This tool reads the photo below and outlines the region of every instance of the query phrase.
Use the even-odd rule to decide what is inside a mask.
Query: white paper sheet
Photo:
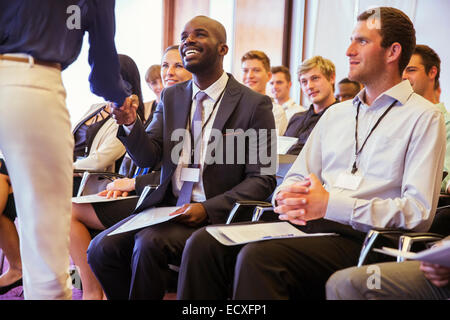
[[[297,143],[298,139],[298,138],[282,136],[278,136],[277,139],[277,154],[281,155],[285,155],[294,144]]]
[[[331,233],[322,233],[308,234],[299,230],[287,222],[275,222],[273,223],[263,223],[239,225],[213,226],[209,226],[205,229],[221,243],[228,246],[248,243],[252,242],[276,239],[321,236],[331,236],[337,234]]]
[[[137,198],[138,196],[118,197],[116,199],[112,198],[107,199],[109,198],[105,197],[94,194],[93,195],[89,195],[77,197],[73,197],[72,200],[73,203],[82,204],[87,203],[91,203],[110,202],[119,201],[127,199]]]
[[[418,260],[447,267],[450,267],[450,241],[444,241],[442,245],[431,248],[417,253],[411,252],[403,252],[399,250],[391,248],[385,247],[381,249],[375,248],[374,251],[378,252],[395,257],[399,256],[403,257],[407,259]]]
[[[133,218],[128,221],[115,230],[108,234],[109,236],[130,231],[135,230],[168,221],[180,215],[170,216],[168,215],[174,212],[181,207],[160,207],[158,208],[151,208],[143,211],[139,213]]]

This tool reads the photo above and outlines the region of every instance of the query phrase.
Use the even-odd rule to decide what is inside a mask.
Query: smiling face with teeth
[[[227,54],[228,50],[226,43],[226,35],[225,30],[221,24],[214,20],[200,16],[193,19],[186,24],[181,35],[180,53],[182,58],[184,67],[193,74],[195,79],[203,76],[216,77],[221,75],[223,71],[223,57]]]
[[[190,80],[192,76],[183,66],[182,60],[179,52],[176,48],[171,50],[167,51],[164,55],[162,59],[161,68],[161,74],[164,86],[165,87],[169,87],[178,83]]]

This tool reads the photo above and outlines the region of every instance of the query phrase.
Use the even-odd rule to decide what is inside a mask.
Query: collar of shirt
[[[437,103],[436,105],[439,109],[444,115],[448,113],[448,112],[444,104],[445,103],[440,102],[442,103]]]
[[[206,93],[210,99],[214,100],[214,102],[216,102],[222,92],[225,88],[227,84],[229,77],[227,73],[223,72],[222,76],[214,83],[206,89],[202,90],[197,86],[193,80],[192,79],[193,87],[193,91],[192,100],[194,100],[196,95],[199,91],[202,91]]]
[[[311,115],[315,115],[320,116],[332,106],[340,102],[337,100],[335,100],[335,102],[331,104],[331,105],[324,109],[320,112],[319,113],[315,113],[314,105],[312,103],[310,106],[308,110],[307,111],[307,112],[313,114]]]
[[[284,110],[288,110],[291,107],[295,105],[295,102],[291,99],[289,99],[289,100],[282,105],[282,106]]]
[[[392,87],[381,94],[377,97],[370,108],[373,109],[378,109],[390,104],[396,99],[402,107],[406,103],[414,92],[409,80],[405,80]],[[366,89],[364,89],[353,99],[353,105],[357,106],[361,102],[361,106],[367,106],[364,101]]]

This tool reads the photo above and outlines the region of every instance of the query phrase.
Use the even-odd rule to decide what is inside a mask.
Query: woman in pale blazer
[[[110,117],[110,108],[107,103],[93,104],[87,112],[74,127],[73,132],[75,137],[79,128],[84,125],[91,124],[97,118],[104,118],[98,120],[101,122],[105,120],[92,139],[90,146],[85,148],[84,155],[76,156],[74,160],[74,169],[86,169],[100,171],[115,172],[115,163],[125,152],[125,148],[121,142],[116,137],[118,126],[115,120]]]

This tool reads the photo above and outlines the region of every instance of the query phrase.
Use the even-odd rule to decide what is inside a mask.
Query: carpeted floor
[[[14,288],[7,293],[3,295],[0,295],[0,300],[24,300],[23,292],[23,288],[22,286]],[[81,300],[82,298],[82,291],[76,288],[73,288],[72,293],[73,291],[72,300]],[[8,263],[6,259],[5,260],[5,264],[3,270],[0,270],[0,275],[8,269]]]

